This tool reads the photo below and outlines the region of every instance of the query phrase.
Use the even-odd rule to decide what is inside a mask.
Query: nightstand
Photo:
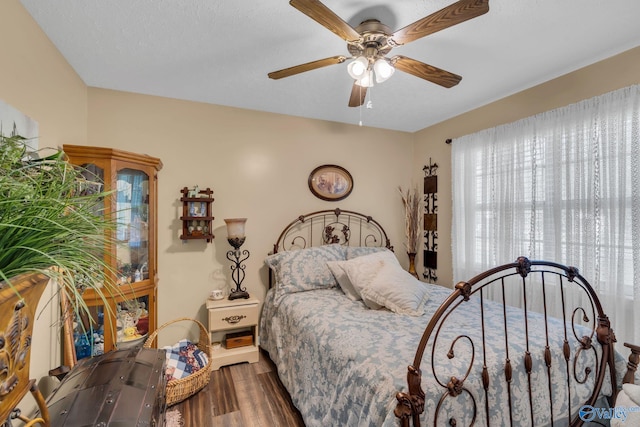
[[[212,370],[217,370],[222,366],[243,362],[256,363],[259,359],[258,336],[259,308],[259,300],[252,298],[231,300],[226,299],[218,300],[207,299],[206,305],[208,312],[208,319],[209,333],[227,333],[241,331],[249,331],[253,338],[252,344],[234,348],[226,348],[223,342],[219,348],[211,348]]]

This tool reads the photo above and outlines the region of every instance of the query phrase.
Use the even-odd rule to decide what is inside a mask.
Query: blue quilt
[[[397,402],[395,396],[398,391],[406,391],[407,366],[412,363],[421,335],[431,316],[452,290],[433,285],[429,291],[430,296],[424,317],[399,315],[386,310],[370,310],[360,301],[351,301],[339,288],[323,289],[288,294],[273,305],[273,289],[267,294],[260,325],[261,345],[275,362],[281,379],[308,427],[334,425],[357,426],[395,426],[399,424],[393,412]],[[513,406],[513,425],[519,425],[530,418],[528,382],[520,360],[526,345],[514,337],[524,337],[524,323],[521,310],[507,308],[509,348],[513,364],[513,381],[509,390],[504,382],[504,351],[501,344],[495,348],[489,342],[485,349],[476,348],[474,369],[479,369],[484,349],[491,379],[491,392],[489,398],[491,425],[509,425],[507,401],[510,392]],[[458,310],[448,322],[456,327],[441,332],[441,345],[436,346],[434,356],[439,380],[446,382],[450,376],[463,377],[471,358],[471,348],[461,339],[455,348],[455,358],[446,357],[452,339],[462,334],[478,339],[479,304],[470,304],[469,309]],[[536,414],[535,407],[552,405],[556,421],[566,417],[569,392],[573,408],[587,398],[587,389],[568,389],[563,383],[554,384],[551,399],[545,375],[532,377],[535,425],[546,424]],[[444,390],[436,383],[430,364],[431,346],[428,346],[421,367],[426,398],[423,425],[433,425],[435,409]],[[456,398],[446,398],[445,409],[456,416],[459,425],[469,425],[472,417],[472,400],[464,393]],[[544,337],[533,335],[545,327],[540,317],[529,315],[529,329],[534,367],[543,362]],[[485,322],[498,331],[503,326],[502,306],[485,300]],[[476,425],[484,425],[485,395],[475,396],[478,411]],[[550,324],[550,335],[563,337],[563,322],[557,321]],[[471,390],[483,390],[477,376],[465,385]],[[566,365],[559,355],[552,362],[553,369],[566,369]],[[617,374],[624,373],[625,359],[617,354]],[[579,373],[591,362],[587,356],[577,364]],[[573,354],[578,345],[571,333],[569,339]],[[441,415],[437,425],[445,425],[446,418]],[[610,386],[604,385],[602,393],[610,393]]]
[[[166,346],[162,348],[166,351],[166,357],[165,378],[168,382],[185,378],[194,373],[207,366],[208,362],[208,357],[206,353],[198,348],[197,346],[186,339],[182,339],[172,346]]]

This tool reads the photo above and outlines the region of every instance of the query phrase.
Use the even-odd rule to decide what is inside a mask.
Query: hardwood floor
[[[259,362],[252,364],[245,363],[223,367],[217,371],[213,371],[208,386],[190,398],[167,409],[170,410],[176,408],[181,412],[185,427],[235,427],[239,426],[254,427],[304,427],[304,423],[299,413],[292,403],[289,395],[277,376],[276,368],[269,358],[267,353],[261,351]]]

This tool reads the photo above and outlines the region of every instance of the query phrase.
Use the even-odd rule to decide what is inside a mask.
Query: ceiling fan
[[[270,78],[279,79],[331,65],[342,63],[349,59],[355,59],[348,66],[348,71],[354,81],[348,106],[357,107],[364,103],[367,88],[373,86],[373,81],[380,83],[389,78],[396,69],[448,88],[455,86],[461,81],[462,77],[431,65],[400,55],[387,58],[386,55],[394,48],[484,14],[489,10],[489,0],[460,0],[393,33],[386,25],[375,19],[368,19],[355,28],[351,26],[318,0],[290,0],[291,5],[346,41],[350,57],[339,55],[302,64],[269,73]]]

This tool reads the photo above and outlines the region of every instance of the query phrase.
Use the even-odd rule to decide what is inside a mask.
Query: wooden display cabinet
[[[205,240],[211,243],[214,237],[212,233],[212,222],[215,218],[212,214],[213,190],[209,189],[203,190],[189,189],[185,187],[181,190],[182,196],[179,200],[183,203],[181,219],[182,223],[182,232],[180,239],[185,240],[198,239]]]
[[[73,145],[64,145],[63,150],[71,163],[84,168],[83,174],[97,190],[112,191],[111,196],[104,199],[104,212],[117,218],[118,223],[108,244],[106,257],[112,271],[106,272],[114,283],[118,283],[121,295],[108,296],[106,303],[91,289],[85,290],[83,297],[93,317],[93,323],[86,319],[78,319],[79,328],[75,331],[75,345],[78,358],[143,343],[145,335],[155,330],[157,326],[157,173],[163,167],[160,159],[142,154],[137,154],[116,149]],[[133,318],[137,333],[132,336],[124,336],[123,322]],[[82,326],[91,333],[83,335]]]

